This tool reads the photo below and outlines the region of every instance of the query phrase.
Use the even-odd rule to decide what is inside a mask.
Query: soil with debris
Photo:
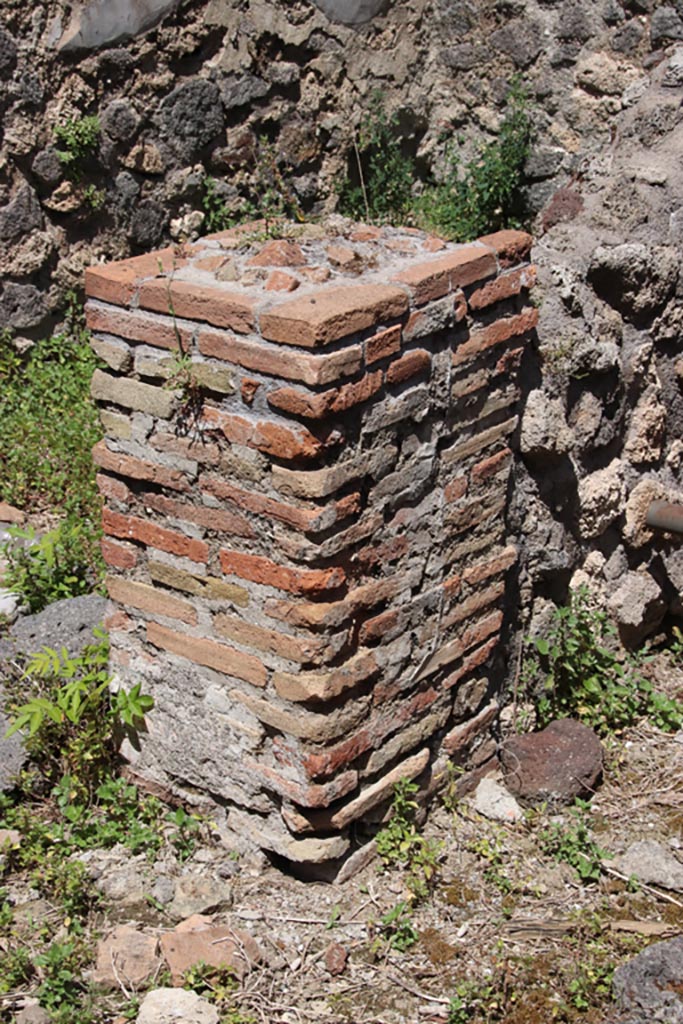
[[[232,966],[231,1016],[196,1016],[196,1020],[285,1024],[316,1022],[367,1024],[490,1024],[544,1024],[549,1021],[593,1024],[624,1019],[613,999],[612,972],[646,947],[683,933],[683,732],[668,735],[645,722],[605,741],[605,777],[585,810],[567,807],[527,809],[519,821],[491,820],[474,810],[473,796],[452,802],[448,783],[421,833],[438,846],[438,869],[427,898],[413,900],[404,867],[383,868],[379,858],[344,885],[303,882],[282,873],[260,853],[237,856],[203,823],[203,841],[184,863],[169,842],[153,864],[121,847],[78,854],[104,897],[87,924],[93,959],[86,982],[97,983],[96,1021],[121,1023],[135,1019],[146,992],[181,985],[185,970],[198,961]],[[44,923],[54,928],[61,911],[41,898],[5,851],[4,891],[12,908],[14,936],[31,950]],[[575,868],[544,851],[548,830],[562,837],[567,853],[586,844],[571,838],[580,819],[601,851],[596,881],[582,882]],[[0,995],[0,1020],[40,1020],[34,1001],[43,969],[38,965],[32,987]],[[673,697],[683,694],[683,668],[664,652],[651,661],[647,672]],[[150,1006],[144,1020],[167,1021]],[[208,984],[198,988],[203,1000],[216,994]]]

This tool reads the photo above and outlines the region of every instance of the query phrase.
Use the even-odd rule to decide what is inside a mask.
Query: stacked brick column
[[[446,755],[465,761],[493,718],[495,686],[486,669],[499,640],[506,574],[516,555],[505,539],[504,511],[518,396],[516,370],[537,318],[524,296],[533,279],[525,233],[506,231],[460,247],[407,230],[356,228],[340,239],[315,228],[292,228],[287,239],[263,242],[248,232],[228,232],[177,248],[87,271],[88,315],[95,349],[107,365],[92,380],[107,438],[93,452],[105,501],[103,547],[113,608],[109,621],[114,673],[126,687],[140,680],[156,701],[140,751],[129,751],[137,774],[182,793],[204,793],[228,811],[228,825],[292,862],[335,862],[349,854],[385,810],[394,781],[405,775],[428,783],[436,761]]]

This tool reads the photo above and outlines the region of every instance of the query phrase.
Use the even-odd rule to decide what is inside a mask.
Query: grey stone
[[[621,578],[620,585],[611,595],[608,601],[608,608],[618,625],[622,641],[628,646],[636,646],[659,627],[666,610],[666,605],[662,597],[659,586],[651,576],[644,572],[629,571]]]
[[[214,83],[202,78],[194,78],[175,88],[163,101],[160,109],[162,122],[167,135],[168,144],[184,158],[188,158],[209,144],[223,130],[223,116],[219,89]]]
[[[368,21],[385,11],[390,4],[390,0],[313,0],[317,7],[331,20],[348,25],[360,24]]]
[[[300,77],[300,71],[299,66],[295,63],[282,61],[278,61],[270,65],[266,71],[268,79],[274,84],[283,87],[291,85],[298,81]]]
[[[215,1006],[193,992],[179,988],[165,988],[151,991],[145,997],[140,1007],[136,1024],[219,1024],[219,1013]]]
[[[72,657],[77,654],[88,644],[93,642],[92,630],[102,621],[106,611],[107,599],[95,594],[59,600],[49,605],[41,612],[20,618],[12,628],[11,635],[18,649],[25,653],[33,653],[45,646],[58,649],[64,646]]]
[[[602,746],[594,730],[573,719],[561,719],[552,722],[541,732],[514,737],[504,742],[498,754],[503,769],[505,787],[521,800],[532,803],[547,801],[570,803],[577,797],[592,793],[600,780],[602,772]]]
[[[250,104],[255,100],[261,98],[267,94],[270,88],[270,84],[254,74],[248,73],[237,76],[230,76],[222,83],[221,92],[224,107],[229,110]]]
[[[561,39],[585,42],[593,36],[593,28],[591,22],[586,13],[587,5],[571,3],[563,3],[559,23],[558,34]]]
[[[114,181],[115,190],[115,203],[121,207],[126,208],[130,208],[140,194],[140,185],[134,176],[126,171],[118,173]]]
[[[30,999],[16,1015],[14,1019],[15,1024],[50,1024],[51,1017],[49,1013],[39,1004],[37,1000]]]
[[[641,883],[656,885],[672,890],[683,891],[683,864],[662,844],[654,840],[646,839],[632,843],[624,853],[613,860],[614,867],[623,874],[636,877]]]
[[[523,817],[523,812],[517,801],[507,789],[492,778],[486,777],[479,782],[473,796],[473,808],[480,814],[488,819],[510,823],[520,821]]]
[[[207,914],[218,911],[230,906],[232,902],[232,892],[229,883],[216,881],[205,870],[200,874],[190,874],[182,876],[176,881],[173,899],[168,909],[171,916],[174,920],[182,920],[194,914]]]
[[[28,184],[24,182],[18,189],[10,202],[0,210],[0,240],[5,241],[14,239],[42,226],[43,220],[41,208],[35,193]]]
[[[649,247],[640,243],[628,243],[611,247],[601,246],[596,249],[588,269],[588,279],[600,298],[622,313],[627,320],[638,323],[646,319],[664,306],[676,283],[678,275],[678,257],[675,250],[665,247]]]
[[[476,65],[480,58],[481,54],[480,48],[471,43],[463,43],[445,48],[441,53],[441,59],[446,66],[455,70],[470,70]]]
[[[160,240],[167,222],[167,210],[154,200],[148,199],[139,203],[135,208],[129,226],[129,237],[134,244],[142,248],[148,248],[153,246]]]
[[[15,75],[15,85],[20,101],[23,105],[38,109],[44,100],[45,91],[42,82],[38,75],[30,71],[24,71],[17,80]]]
[[[608,466],[584,477],[579,483],[578,494],[580,511],[579,518],[579,528],[581,536],[585,539],[600,536],[620,513],[625,494],[622,463],[615,458]]]
[[[662,86],[669,88],[677,88],[683,85],[683,49],[678,48],[670,58],[666,65],[664,76],[662,80]]]
[[[553,176],[559,171],[567,154],[563,149],[555,147],[548,147],[538,146],[533,149],[526,162],[525,173],[529,179],[540,180]]]
[[[132,143],[138,131],[140,119],[135,110],[124,100],[119,99],[113,101],[106,107],[101,116],[101,126],[104,133],[118,142]]]
[[[7,791],[13,788],[15,780],[28,759],[22,738],[17,732],[7,739],[5,734],[10,725],[10,719],[4,712],[5,692],[0,682],[0,791]],[[2,661],[0,657],[0,670],[2,666]]]
[[[529,393],[522,419],[520,437],[520,449],[523,454],[529,456],[550,456],[564,454],[571,448],[572,435],[566,423],[563,403],[558,399],[554,399],[541,390],[537,389]]]
[[[45,184],[53,186],[57,184],[61,179],[63,175],[63,170],[62,165],[57,155],[56,147],[48,146],[37,154],[34,159],[31,168],[33,173]]]
[[[652,1024],[683,1024],[683,936],[679,936],[668,941],[653,944],[615,971],[613,982],[614,999],[623,1011],[643,1011],[643,1016],[636,1019]]]
[[[658,8],[653,12],[650,24],[651,43],[654,49],[667,40],[683,38],[683,22],[673,7],[662,6]]]
[[[0,587],[0,622],[5,621],[11,623],[15,621],[21,603],[21,599],[18,595],[7,589]]]
[[[617,29],[614,33],[612,40],[612,48],[619,53],[629,54],[635,51],[642,41],[644,34],[644,29],[641,23],[635,19],[633,19]]]
[[[512,60],[519,67],[526,67],[534,61],[543,48],[543,38],[541,26],[531,20],[519,18],[512,20],[493,33],[491,37],[492,44]]]
[[[33,284],[21,284],[9,281],[0,286],[0,328],[6,326],[23,329],[35,326],[41,322],[47,312],[45,296]]]
[[[17,48],[15,40],[4,28],[0,27],[0,80],[9,79],[13,72],[17,62]]]
[[[136,35],[151,27],[176,6],[178,0],[82,0],[73,7],[70,24],[57,43],[57,49],[66,52],[98,48]]]

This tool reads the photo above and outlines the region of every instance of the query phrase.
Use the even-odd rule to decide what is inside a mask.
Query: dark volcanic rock
[[[602,746],[594,731],[576,720],[563,719],[552,722],[541,732],[510,738],[499,751],[506,787],[521,800],[531,803],[546,801],[568,803],[591,792],[599,782],[602,771]]]
[[[188,158],[212,141],[223,129],[223,114],[219,89],[215,84],[204,79],[196,78],[182,84],[172,91],[161,103],[161,114],[168,141],[174,150],[184,158]]]
[[[78,654],[89,643],[93,642],[92,630],[103,620],[107,605],[106,598],[93,594],[57,601],[47,606],[43,611],[18,619],[11,629],[11,636],[18,650],[28,654],[34,653],[45,646],[58,649],[64,645],[71,656]],[[0,658],[4,652],[0,649]]]
[[[623,1011],[640,1011],[638,1019],[669,1024],[683,1024],[683,935],[667,941],[651,945],[632,960],[617,969],[613,981],[614,998]]]

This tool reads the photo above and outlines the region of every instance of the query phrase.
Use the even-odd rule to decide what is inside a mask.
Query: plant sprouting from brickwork
[[[87,164],[95,155],[98,145],[100,130],[100,122],[98,117],[93,115],[76,118],[70,118],[54,127],[55,138],[60,147],[57,151],[57,155],[68,175],[76,182],[82,178]]]

